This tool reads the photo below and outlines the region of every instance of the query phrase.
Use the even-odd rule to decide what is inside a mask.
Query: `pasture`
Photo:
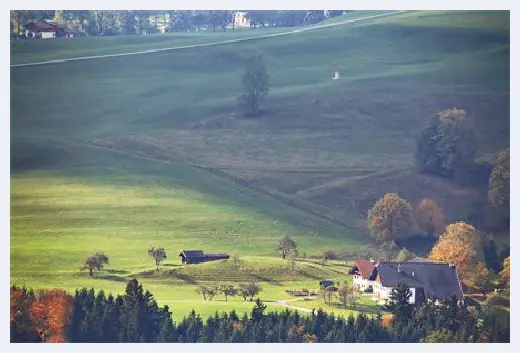
[[[48,65],[11,68],[11,283],[38,288],[60,287],[69,290],[85,286],[121,294],[127,278],[135,277],[154,294],[160,305],[168,304],[175,316],[187,314],[192,308],[205,315],[224,310],[248,311],[253,304],[239,299],[204,302],[194,291],[196,284],[216,281],[235,282],[255,280],[265,289],[259,297],[268,301],[283,300],[287,288],[311,287],[320,279],[346,280],[346,268],[332,263],[325,267],[299,260],[294,273],[276,252],[276,241],[285,231],[295,238],[300,254],[317,255],[322,249],[347,250],[371,243],[364,228],[366,212],[383,193],[396,191],[414,203],[424,196],[435,199],[453,221],[464,216],[474,190],[457,187],[448,181],[418,174],[413,164],[414,138],[431,113],[456,106],[474,114],[479,130],[479,158],[489,160],[509,137],[509,14],[505,12],[411,12],[345,25],[256,40],[141,55],[103,58]],[[80,56],[107,54],[243,38],[255,33],[275,33],[270,28],[247,31],[143,37],[80,38],[14,43],[11,52],[12,64]],[[265,115],[258,119],[243,119],[236,108],[236,97],[247,56],[256,51],[265,56],[272,84]],[[244,272],[227,278],[229,263],[223,262],[195,266],[179,266],[178,251],[196,247],[208,252],[238,253],[244,260]],[[101,250],[109,256],[110,264],[93,279],[80,269],[86,256]],[[152,246],[165,247],[169,258],[157,273],[145,250]],[[333,69],[340,70],[341,80],[331,81]],[[352,12],[348,18],[367,16],[365,12]],[[283,310],[282,306],[268,305],[269,310]]]

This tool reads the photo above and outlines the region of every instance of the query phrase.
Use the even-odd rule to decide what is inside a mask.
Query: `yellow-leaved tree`
[[[374,238],[379,242],[390,241],[394,241],[408,236],[412,234],[414,229],[414,224],[413,209],[410,203],[406,200],[402,198],[396,193],[386,193],[384,197],[378,200],[374,206],[368,213],[367,226]]]
[[[445,217],[443,212],[441,208],[437,205],[435,201],[427,198],[424,198],[419,204],[417,208],[415,213],[415,217],[419,231],[429,236],[434,236],[438,237],[444,231],[445,227]]]
[[[453,263],[456,267],[459,278],[462,282],[469,284],[474,280],[475,272],[478,263],[483,261],[483,257],[479,248],[479,235],[476,229],[471,225],[464,222],[457,222],[447,226],[445,233],[441,235],[437,243],[431,251],[429,258],[436,261]]]

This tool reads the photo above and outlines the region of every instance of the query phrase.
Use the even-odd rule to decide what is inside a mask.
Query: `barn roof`
[[[204,257],[204,254],[202,250],[183,250],[179,255],[179,256],[183,256],[187,258],[202,257]]]
[[[399,283],[404,283],[413,288],[423,288],[426,298],[431,298],[444,299],[455,295],[459,299],[463,298],[462,289],[454,265],[446,263],[434,262],[381,262],[375,266],[370,277],[372,279],[379,277],[382,286],[387,287],[395,287]]]

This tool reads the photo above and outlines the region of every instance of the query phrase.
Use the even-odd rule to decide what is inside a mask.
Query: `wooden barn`
[[[228,259],[231,257],[227,254],[206,254],[201,250],[183,250],[179,255],[183,264],[196,264],[211,261]]]

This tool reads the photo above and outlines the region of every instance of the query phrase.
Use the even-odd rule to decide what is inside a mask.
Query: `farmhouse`
[[[25,34],[27,38],[41,38],[46,39],[58,37],[73,37],[73,32],[70,28],[63,26],[51,21],[43,20],[38,20],[40,21],[30,22],[24,25],[25,30]]]
[[[374,281],[374,297],[379,300],[383,301],[389,298],[393,287],[397,286],[400,283],[405,283],[410,289],[412,295],[409,300],[410,304],[419,306],[426,301],[434,301],[441,300],[455,296],[458,300],[463,300],[463,293],[454,264],[435,262],[386,262],[382,261],[376,264],[369,277],[369,281]]]
[[[373,291],[374,281],[369,279],[372,272],[377,263],[373,258],[369,260],[360,260],[356,261],[349,273],[353,276],[353,283],[355,288],[360,291],[369,292]]]
[[[211,261],[229,259],[230,256],[227,254],[204,254],[202,250],[183,250],[179,255],[183,264],[196,264]]]

